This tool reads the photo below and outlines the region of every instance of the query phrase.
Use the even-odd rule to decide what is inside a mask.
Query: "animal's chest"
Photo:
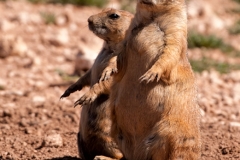
[[[156,24],[151,24],[151,25],[136,27],[132,29],[131,34],[126,43],[126,60],[128,64],[127,66],[128,68],[125,74],[128,79],[139,81],[137,80],[154,64],[162,53],[164,46],[164,34]]]
[[[127,43],[127,48],[139,54],[147,54],[150,56],[157,55],[161,54],[161,52],[164,46],[164,32],[160,29],[158,25],[154,24],[150,24],[145,26],[140,26],[133,28],[131,35],[132,33],[132,35]]]

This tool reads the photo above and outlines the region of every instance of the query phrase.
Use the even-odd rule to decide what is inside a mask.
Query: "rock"
[[[11,46],[12,48],[11,44],[12,44],[9,40],[5,39],[1,39],[0,42],[0,58],[4,58],[10,55],[11,51]]]
[[[224,103],[228,106],[232,106],[234,102],[232,97],[230,97],[227,95],[226,94],[223,98]]]
[[[237,116],[235,114],[231,114],[230,116],[230,120],[237,120]]]
[[[18,96],[22,96],[26,95],[26,92],[19,90],[14,90],[10,92],[12,93],[10,94]]]
[[[222,79],[221,80],[220,75],[217,71],[211,70],[209,76],[209,78],[212,84],[217,85],[215,84],[219,85],[223,83],[224,83]]]
[[[61,26],[65,25],[68,21],[68,19],[67,15],[61,15],[57,16],[56,20],[56,24],[60,26]]]
[[[236,83],[232,89],[234,94],[239,95],[240,95],[240,83]]]
[[[40,15],[38,14],[31,14],[30,16],[30,20],[33,24],[38,25],[43,23],[43,21]]]
[[[77,24],[73,23],[70,23],[69,26],[69,30],[71,30],[73,32],[78,30],[78,28]]]
[[[60,134],[55,133],[51,133],[53,134],[50,134],[46,136],[45,135],[44,142],[44,146],[49,147],[59,147],[63,146],[63,140]]]
[[[240,80],[240,71],[234,71],[230,72],[228,75],[227,74],[225,78],[228,79],[230,79],[234,81],[235,82],[239,82]]]
[[[7,82],[3,79],[0,78],[0,90],[4,90],[6,88]]]
[[[31,23],[35,24],[39,24],[43,23],[42,19],[40,15],[41,14],[36,13],[32,13],[30,14],[27,12],[23,11],[23,12],[18,13],[16,19],[19,23],[23,25],[27,25]]]
[[[37,96],[33,97],[32,101],[35,107],[41,106],[44,105],[44,104],[46,100],[46,98],[41,96]]]
[[[26,26],[25,30],[28,34],[32,34],[30,33],[34,34],[36,30],[35,29],[33,26]]]
[[[82,71],[86,71],[91,68],[94,62],[94,59],[92,57],[88,56],[90,54],[85,54],[80,51],[79,51],[76,57],[75,62],[75,73],[79,75],[80,75],[84,72]]]
[[[204,110],[200,108],[200,113],[203,118],[205,115],[205,111]]]
[[[43,60],[38,56],[36,56],[33,61],[34,63],[34,65],[39,66],[41,66],[43,64]]]
[[[111,3],[108,3],[106,6],[106,8],[108,8],[121,9],[122,7],[123,6],[130,5],[131,7],[130,3],[128,3],[124,1],[120,3],[117,1],[111,1]],[[134,5],[136,5],[135,2]],[[133,1],[128,1],[131,2]]]
[[[218,30],[223,30],[226,25],[226,20],[223,20],[220,16],[216,14],[213,7],[208,1],[204,0],[200,1],[196,0],[191,0],[193,1],[189,1],[188,8],[188,15],[190,20],[189,23],[189,28],[193,28],[198,31],[204,33],[211,31],[212,32]],[[228,21],[227,22],[228,24]]]
[[[67,44],[68,44],[69,40],[69,34],[67,29],[63,28],[61,29],[59,29],[56,33],[49,36],[47,36],[48,41],[52,44],[56,46],[63,46]]]
[[[12,54],[21,56],[22,57],[26,56],[27,50],[28,52],[28,47],[27,45],[21,37],[17,37],[15,41],[12,45]]]
[[[5,19],[3,20],[1,20],[0,25],[0,29],[4,32],[6,32],[10,30],[12,30],[17,26],[15,24]]]
[[[15,108],[16,106],[16,104],[12,102],[8,102],[10,103],[6,103],[2,104],[2,107],[9,108]],[[12,94],[11,92],[10,94]]]
[[[18,17],[17,18],[21,24],[25,24],[25,25],[29,23],[30,21],[29,13],[25,12],[20,12],[19,14],[18,12]]]
[[[11,126],[7,124],[3,124],[2,126],[1,124],[1,130],[4,130],[2,129],[6,130],[10,130],[11,128]]]
[[[225,155],[229,153],[229,150],[226,148],[224,148],[221,150],[223,155]]]
[[[240,128],[240,122],[230,122],[230,126],[235,127],[236,127]]]
[[[33,129],[29,127],[26,127],[24,131],[25,131],[26,134],[32,134],[33,133]]]
[[[189,1],[188,7],[188,11],[187,9],[188,15],[189,18],[193,18],[196,17],[201,16],[201,15],[203,12],[203,7],[200,3],[199,1],[194,1],[194,0],[190,2]]]
[[[4,159],[11,160],[16,159],[16,157],[13,153],[9,152],[4,152],[6,153],[2,154],[2,158]]]
[[[60,29],[58,32],[57,37],[58,42],[62,45],[64,45],[68,43],[69,41],[69,34],[67,29],[63,28],[64,29]]]
[[[88,47],[83,44],[82,43],[81,47],[78,52],[76,56],[75,63],[75,74],[76,72],[79,76],[84,71],[86,71],[91,68],[97,56],[100,51],[101,50],[96,51],[96,48],[94,51],[92,48]]]
[[[64,49],[62,54],[64,55],[65,59],[65,60],[70,61],[74,61],[75,60],[75,56],[73,55],[74,51],[68,48],[66,48]]]
[[[60,63],[64,63],[65,62],[65,58],[61,55],[62,56],[56,56],[55,58],[56,62]]]

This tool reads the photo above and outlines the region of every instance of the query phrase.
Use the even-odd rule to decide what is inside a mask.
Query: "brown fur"
[[[196,98],[196,88],[194,75],[186,55],[187,51],[187,20],[185,0],[138,0],[137,7],[137,12],[130,27],[131,32],[127,36],[118,51],[117,65],[118,73],[114,75],[114,79],[107,80],[93,86],[89,93],[84,96],[83,100],[89,100],[90,97],[100,93],[108,93],[111,86],[111,90],[110,98],[112,111],[111,116],[112,122],[112,134],[125,157],[129,160],[194,160],[200,159],[200,129],[199,125],[200,121],[199,107]],[[106,159],[103,157],[98,157],[98,159]]]
[[[113,53],[119,43],[123,40],[131,22],[133,15],[125,11],[118,10],[112,9],[105,9],[100,13],[92,16],[88,18],[89,25],[89,29],[99,37],[105,41],[105,46],[99,54],[94,63],[91,69],[81,78],[74,84],[67,89],[61,98],[69,96],[72,93],[83,88],[83,87],[88,85],[92,86],[99,81],[102,74],[104,68],[111,65],[112,61],[117,61],[111,58],[113,57]],[[111,124],[109,102],[107,94],[102,94],[98,96],[92,104],[83,106],[81,114],[80,126],[80,130],[78,134],[78,145],[80,156],[84,159],[89,160],[93,159],[97,155],[103,155],[108,156],[114,158],[120,159],[122,156],[121,152],[118,150],[117,146],[113,140],[110,135],[110,128]],[[105,72],[107,77],[110,73]]]

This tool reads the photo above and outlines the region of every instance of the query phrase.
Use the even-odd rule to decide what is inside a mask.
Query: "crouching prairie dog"
[[[67,97],[72,93],[78,90],[80,90],[85,86],[89,85],[91,86],[98,82],[102,74],[104,68],[111,65],[111,63],[116,63],[116,58],[111,59],[114,55],[113,53],[117,47],[118,44],[124,39],[125,35],[133,17],[131,13],[125,11],[112,9],[105,9],[100,13],[89,17],[88,22],[89,29],[96,35],[106,41],[103,48],[97,57],[91,69],[82,77],[74,84],[69,87],[60,98]],[[92,104],[88,105],[83,105],[81,113],[80,125],[79,129],[78,138],[78,146],[81,158],[88,160],[92,160],[96,155],[103,155],[118,159],[122,158],[122,155],[118,148],[116,144],[113,140],[110,135],[111,120],[110,119],[110,112],[108,96],[107,94],[101,94]]]
[[[93,101],[97,94],[104,93],[110,93],[111,118],[112,122],[111,133],[117,143],[125,158],[129,160],[196,160],[200,158],[200,150],[201,146],[200,135],[200,113],[196,98],[196,87],[194,74],[187,58],[187,22],[186,5],[184,0],[138,0],[136,13],[130,27],[128,34],[117,52],[117,73],[113,75],[113,80],[101,81],[93,86],[90,91],[83,96],[77,103],[88,103]],[[97,159],[110,159],[101,156]],[[109,66],[105,69],[109,70]]]

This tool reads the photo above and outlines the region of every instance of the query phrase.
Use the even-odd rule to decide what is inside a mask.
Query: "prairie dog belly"
[[[137,60],[133,58],[129,54],[128,61],[129,65],[123,78],[119,83],[119,86],[115,103],[115,109],[116,119],[118,124],[120,128],[123,127],[125,131],[129,132],[129,133],[137,136],[141,136],[141,134],[145,134],[152,127],[153,127],[156,122],[160,119],[164,104],[164,86],[159,84],[163,82],[155,82],[147,84],[145,83],[140,83],[139,78],[148,70],[149,64],[146,60],[145,55],[139,55]],[[153,61],[152,56],[147,60]],[[157,113],[160,116],[156,116]],[[122,118],[126,116],[128,118]],[[138,64],[135,63],[138,62]]]

